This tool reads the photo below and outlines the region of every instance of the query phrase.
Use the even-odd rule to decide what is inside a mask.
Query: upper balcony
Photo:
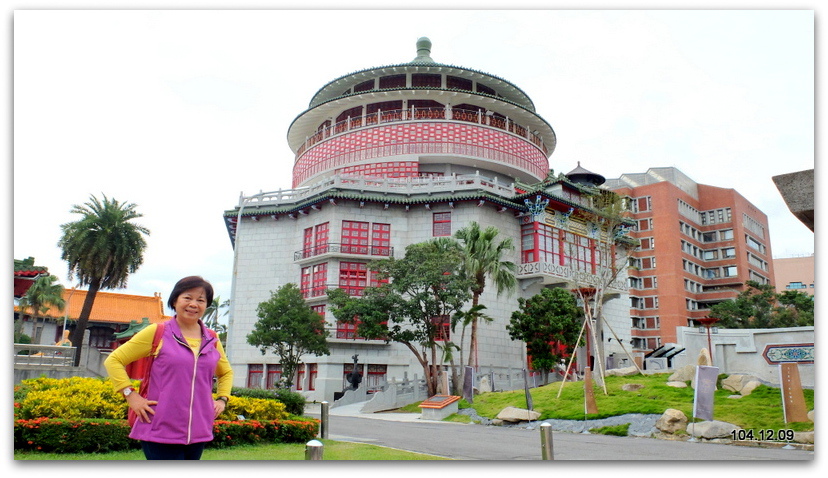
[[[575,269],[568,266],[546,262],[530,262],[519,264],[516,276],[522,283],[524,288],[534,283],[540,283],[544,285],[555,284],[562,284],[566,288],[589,287],[599,287],[606,279],[597,274]],[[621,278],[611,281],[605,288],[607,295],[627,293],[629,289],[626,279]]]
[[[415,121],[460,121],[482,125],[505,131],[525,139],[535,145],[547,156],[551,153],[540,135],[531,131],[525,126],[518,124],[511,118],[488,111],[449,107],[439,108],[418,108],[412,107],[408,109],[398,109],[386,111],[378,111],[354,117],[347,118],[332,125],[328,123],[307,139],[296,151],[296,158],[300,157],[308,149],[325,140],[346,133],[364,128],[393,123]]]
[[[332,255],[338,255],[347,256],[352,255],[385,258],[393,257],[395,248],[387,246],[362,245],[334,243],[325,243],[294,252],[294,261],[301,262],[307,259],[317,259],[326,257]]]

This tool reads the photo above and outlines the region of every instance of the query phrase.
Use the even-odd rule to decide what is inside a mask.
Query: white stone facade
[[[345,377],[356,353],[363,369],[362,387],[375,390],[385,379],[423,376],[423,369],[405,345],[337,337],[337,324],[326,304],[324,289],[340,287],[351,269],[341,267],[341,263],[365,263],[384,257],[390,247],[394,257],[403,258],[406,246],[435,238],[435,214],[450,213],[450,235],[473,222],[498,228],[500,240],[510,238],[516,249],[503,259],[519,264],[518,289],[511,295],[498,296],[489,282],[480,300],[493,322],[479,321],[477,361],[481,368],[525,368],[525,344],[510,340],[506,327],[520,297],[529,298],[545,287],[577,287],[590,275],[577,271],[597,262],[595,250],[571,257],[561,251],[579,239],[595,244],[597,227],[585,217],[575,218],[590,203],[595,187],[563,176],[550,179],[548,158],[557,142],[553,129],[537,114],[531,101],[520,89],[505,80],[476,71],[436,63],[429,58],[430,42],[420,40],[416,62],[364,70],[337,79],[322,87],[288,130],[288,142],[296,155],[293,182],[297,189],[242,196],[236,208],[225,212],[225,220],[236,254],[227,346],[228,357],[235,372],[235,386],[272,386],[279,359],[248,345],[246,338],[257,321],[256,308],[287,282],[297,284],[306,295],[307,304],[326,316],[331,355],[306,357],[297,388],[311,400],[331,400],[346,386]],[[622,273],[614,284],[613,300],[605,304],[604,317],[622,339],[629,341],[629,300],[626,294],[626,275]],[[356,254],[348,251],[345,221],[385,226],[389,242]],[[542,251],[537,244],[543,227],[547,247]],[[620,349],[611,341],[604,345],[608,354]],[[549,233],[559,241],[554,258]],[[530,201],[540,204],[540,212],[531,212]],[[468,330],[462,346],[469,353]],[[581,169],[580,176],[593,174]],[[320,237],[319,226],[326,225]]]

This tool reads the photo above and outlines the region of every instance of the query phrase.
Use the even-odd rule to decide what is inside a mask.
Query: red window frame
[[[390,254],[390,246],[391,224],[373,223],[371,237],[372,255],[389,256]]]
[[[437,329],[435,335],[435,341],[449,341],[451,338],[451,334],[450,325],[451,327],[450,318],[448,315],[442,315],[440,316],[432,317],[432,323]]]
[[[340,261],[339,288],[342,289],[351,296],[361,296],[363,292],[364,288],[368,286],[369,274],[367,263],[361,262],[348,262]]]
[[[343,220],[342,225],[341,240],[343,253],[358,254],[368,254],[369,240],[369,222]]]
[[[247,369],[247,388],[261,388],[261,379],[263,372],[264,368],[264,364],[248,364]]]
[[[433,215],[433,237],[438,237],[451,236],[451,212],[434,212]]]
[[[267,364],[266,381],[265,387],[268,389],[276,388],[275,384],[278,384],[281,378],[282,372],[282,368],[281,364]]]

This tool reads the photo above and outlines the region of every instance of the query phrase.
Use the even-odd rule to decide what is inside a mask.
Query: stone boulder
[[[697,365],[706,366],[712,366],[712,358],[710,352],[707,348],[702,348],[699,353],[697,360]]]
[[[746,396],[751,394],[751,392],[761,385],[761,382],[754,380],[748,382],[744,385],[740,391],[741,396]]]
[[[793,441],[796,443],[805,444],[814,444],[814,431],[807,431],[805,432],[794,432],[794,437]]]
[[[732,431],[741,429],[741,427],[725,422],[713,420],[714,421],[705,421],[689,424],[686,428],[689,433],[694,436],[710,440],[715,439],[721,439],[726,438],[731,439],[733,436]]]
[[[695,375],[696,365],[687,365],[678,369],[672,374],[668,378],[668,382],[686,382],[690,381],[694,379]]]
[[[513,407],[506,407],[497,415],[497,419],[507,422],[512,422],[531,421],[538,420],[540,416],[539,412]]]
[[[670,381],[665,384],[668,386],[676,388],[686,388],[687,386],[686,382],[680,381]]]
[[[682,411],[675,409],[667,409],[655,423],[655,427],[662,432],[670,434],[673,434],[679,431],[686,430],[688,420],[686,416]]]
[[[815,415],[814,410],[812,410],[807,413],[807,415],[808,419],[812,422],[814,422],[815,418]]]
[[[615,369],[610,369],[606,371],[605,376],[626,376],[635,375],[639,373],[637,368],[633,366],[629,366],[631,367],[627,367]]]
[[[722,387],[723,389],[735,392],[741,392],[750,382],[759,382],[753,388],[761,383],[757,377],[753,375],[739,374],[733,374],[722,380]],[[752,389],[747,393],[743,393],[743,395],[749,394]]]
[[[622,385],[622,390],[625,391],[637,391],[645,387],[643,386],[645,385],[641,384],[630,383]]]
[[[743,386],[742,381],[742,375],[733,374],[722,380],[722,388],[729,391],[736,392],[740,392]]]

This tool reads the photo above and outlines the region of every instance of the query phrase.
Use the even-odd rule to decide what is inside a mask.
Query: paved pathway
[[[362,404],[330,408],[328,438],[334,440],[367,443],[460,460],[541,460],[540,431],[513,427],[501,427],[422,420],[420,414],[400,413],[381,413],[363,414],[358,411]],[[814,460],[815,452],[796,449],[765,448],[707,443],[660,440],[656,439],[559,432],[553,434],[553,452],[555,460],[697,460],[705,461],[724,460],[730,461],[755,460]],[[319,408],[312,405],[305,411],[308,415],[319,417]]]

